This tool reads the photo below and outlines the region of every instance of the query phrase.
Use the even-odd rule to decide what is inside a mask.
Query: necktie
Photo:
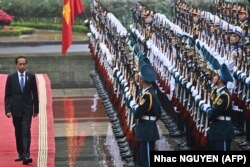
[[[21,76],[20,83],[21,90],[23,93],[24,85],[24,74],[23,73],[19,76]]]

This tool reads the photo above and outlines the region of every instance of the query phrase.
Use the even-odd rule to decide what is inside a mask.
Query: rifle
[[[195,123],[196,121],[196,126],[197,130],[199,130],[199,126],[201,121],[201,112],[202,112],[199,106],[199,104],[197,104],[196,111],[196,118]],[[202,85],[199,85],[198,91],[198,95],[202,96],[201,97],[201,100],[203,100],[202,94],[203,95],[202,89]]]
[[[227,55],[227,59],[229,59],[228,56],[231,55],[231,47],[230,36],[228,34],[227,38],[229,39],[227,39],[229,46],[229,51],[227,52],[230,52],[225,55]],[[226,32],[229,32],[229,23],[228,26],[228,31]]]
[[[247,48],[244,48],[243,50],[242,48],[242,52],[244,50],[245,52],[245,54],[243,58],[244,58],[243,61],[243,66],[242,64],[243,68],[242,71],[246,73],[247,74],[249,70],[248,68],[247,70],[247,62],[248,64],[247,59],[247,50],[246,52]],[[243,87],[244,85],[243,89],[242,98],[240,98],[244,101],[247,101],[248,97],[247,99],[248,91],[250,91],[246,89],[248,89],[246,84],[244,83],[242,84],[244,84]],[[244,78],[243,81],[244,82]],[[247,75],[246,76],[247,78]]]
[[[203,131],[205,137],[207,137],[207,132],[209,128],[207,127],[209,126],[208,123],[209,125],[208,118],[208,112],[206,112],[205,117],[205,125]],[[207,96],[207,104],[210,104],[210,93],[208,93]]]
[[[191,117],[193,117],[193,122],[196,122],[196,116],[197,110],[197,106],[195,102],[195,99],[193,99],[192,106],[190,110],[193,111],[191,113]],[[198,89],[199,90],[198,86],[199,88],[199,80],[198,78],[195,86],[195,90]]]

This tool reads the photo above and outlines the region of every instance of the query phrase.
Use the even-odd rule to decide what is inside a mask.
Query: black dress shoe
[[[184,135],[179,131],[175,131],[173,132],[169,132],[170,136],[174,137],[178,137]]]
[[[239,144],[237,144],[241,147],[242,147],[246,146],[250,144],[250,142],[246,141],[244,142],[243,142]]]
[[[28,163],[32,163],[32,158],[24,158],[23,160],[23,164],[26,165],[28,165]]]
[[[185,144],[183,143],[187,143],[186,139],[185,138],[184,140],[177,144],[179,146]]]
[[[23,160],[23,156],[20,156],[20,155],[14,160],[17,161],[22,161]]]
[[[250,145],[246,145],[248,146],[242,147],[243,152],[244,151],[250,151]]]
[[[185,139],[185,141],[177,145],[180,147],[187,146],[187,141]]]
[[[244,130],[235,129],[234,132],[235,135],[237,136],[241,136],[245,135],[245,134]]]
[[[190,147],[187,146],[179,148],[180,151],[190,151],[192,149]]]

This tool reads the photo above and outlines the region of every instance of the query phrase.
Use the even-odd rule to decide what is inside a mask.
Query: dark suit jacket
[[[141,117],[146,116],[153,116],[157,118],[160,116],[160,106],[158,98],[153,88],[151,86],[143,95],[141,98],[139,106],[138,106],[134,112],[134,117],[139,120],[138,121],[136,125],[135,133],[135,137],[137,141],[154,141],[159,139],[159,134],[157,126],[156,121],[148,120],[141,119]],[[152,99],[149,97],[152,96]]]
[[[9,75],[8,75],[6,83],[5,98],[5,113],[11,112],[13,117],[14,116],[19,117],[22,115],[22,112],[26,112],[32,115],[34,113],[38,113],[39,111],[38,96],[37,88],[36,79],[35,75],[31,73],[26,71],[24,92],[22,92],[20,86],[19,82],[18,73],[16,72]]]

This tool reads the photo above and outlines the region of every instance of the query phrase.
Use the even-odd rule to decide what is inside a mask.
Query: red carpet
[[[48,167],[54,167],[55,165],[54,161],[55,157],[55,149],[54,128],[54,124],[52,108],[52,97],[51,93],[50,80],[46,74],[36,74],[39,94],[39,104],[40,110],[39,117],[33,118],[32,123],[32,128],[31,133],[32,131],[31,152],[31,157],[33,158],[33,162],[27,166]],[[4,106],[4,100],[5,84],[7,76],[0,74],[0,135],[0,167],[16,167],[23,166],[22,162],[15,162],[14,160],[17,156],[15,141],[14,128],[12,123],[12,119],[8,119],[5,115]]]

